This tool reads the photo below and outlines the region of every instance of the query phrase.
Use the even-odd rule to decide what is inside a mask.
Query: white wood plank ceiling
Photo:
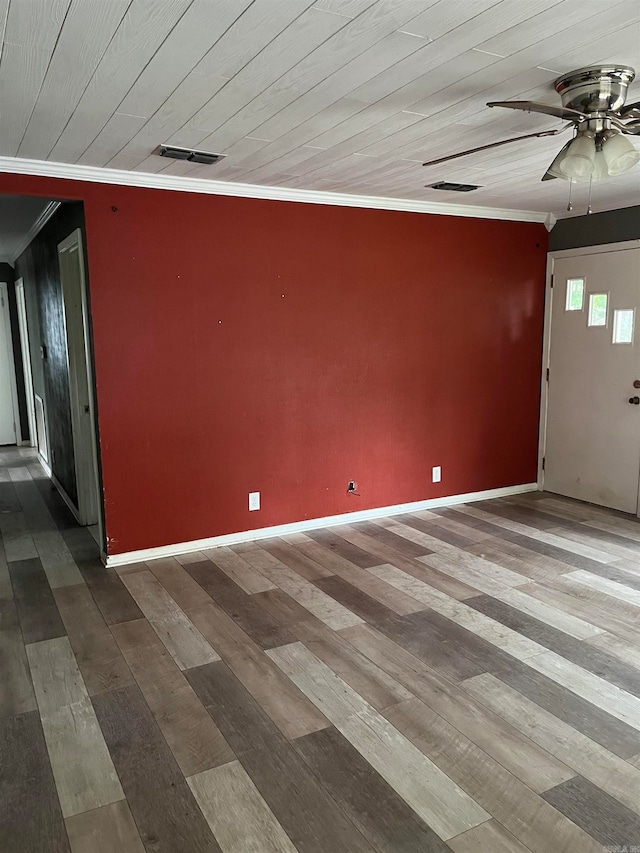
[[[640,3],[636,0],[77,0],[0,0],[0,155],[253,184],[550,212],[566,216],[567,182],[539,180],[566,137],[533,139],[426,169],[420,162],[509,136],[560,126],[560,121],[541,115],[487,109],[486,100],[529,99],[560,104],[551,82],[559,75],[579,67],[614,61],[640,69]],[[593,185],[595,211],[640,203],[640,165],[623,176]],[[227,158],[212,167],[167,160],[152,153],[161,142],[225,153]],[[473,195],[444,194],[423,186],[442,179],[482,185]],[[587,186],[573,187],[577,214],[585,211]],[[631,87],[630,100],[640,99],[640,81]]]

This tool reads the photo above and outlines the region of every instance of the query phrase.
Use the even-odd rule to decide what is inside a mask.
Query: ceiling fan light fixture
[[[596,151],[595,138],[592,132],[587,131],[578,133],[570,143],[561,161],[557,164],[557,168],[565,179],[581,180],[589,177],[593,174]]]
[[[602,152],[607,168],[607,172],[609,176],[618,176],[634,166],[640,159],[640,153],[627,138],[620,133],[610,131],[603,143],[602,148]]]
[[[547,180],[550,178],[558,178],[566,180],[569,178],[561,171],[560,166],[567,154],[570,145],[572,144],[573,140],[569,140],[558,153],[548,168],[542,180]]]

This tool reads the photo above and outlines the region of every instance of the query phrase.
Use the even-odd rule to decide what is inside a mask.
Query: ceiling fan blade
[[[627,104],[617,111],[620,116],[625,118],[629,116],[634,117],[640,117],[640,101]]]
[[[500,107],[524,111],[541,113],[557,117],[563,120],[578,121],[586,120],[587,116],[581,112],[571,109],[529,101],[504,101],[500,102],[488,102],[487,107]]]
[[[497,147],[529,138],[551,136],[556,135],[564,130],[564,128],[550,130],[527,134],[488,144],[470,149],[451,155],[423,163],[422,166],[430,166],[435,165],[481,151]]]

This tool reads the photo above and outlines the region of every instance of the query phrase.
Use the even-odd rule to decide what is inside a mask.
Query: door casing
[[[67,341],[72,424],[78,503],[74,510],[81,525],[98,523],[101,544],[104,540],[100,476],[98,460],[97,423],[94,400],[94,390],[95,386],[90,343],[90,317],[86,282],[82,231],[78,228],[58,244],[64,311],[65,333]],[[80,302],[73,309],[74,284],[71,280],[68,264],[77,265]]]
[[[18,445],[21,443],[21,433],[16,380],[16,373],[13,349],[13,341],[10,318],[10,314],[8,296],[8,284],[5,282],[0,282],[0,322],[5,326],[6,344],[6,353],[0,353],[0,358],[6,359],[9,377],[9,395],[10,393],[14,430],[14,442],[8,442]]]

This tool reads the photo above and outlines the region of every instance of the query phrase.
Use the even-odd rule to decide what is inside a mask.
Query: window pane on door
[[[589,299],[589,305],[588,326],[606,326],[607,320],[607,312],[608,294],[603,293],[597,294],[591,293]]]
[[[613,330],[612,342],[616,344],[633,343],[633,337],[635,314],[635,309],[619,309],[614,311]]]
[[[581,311],[584,306],[584,285],[585,283],[583,278],[576,278],[572,279],[567,279],[566,302],[565,310],[570,311]]]

